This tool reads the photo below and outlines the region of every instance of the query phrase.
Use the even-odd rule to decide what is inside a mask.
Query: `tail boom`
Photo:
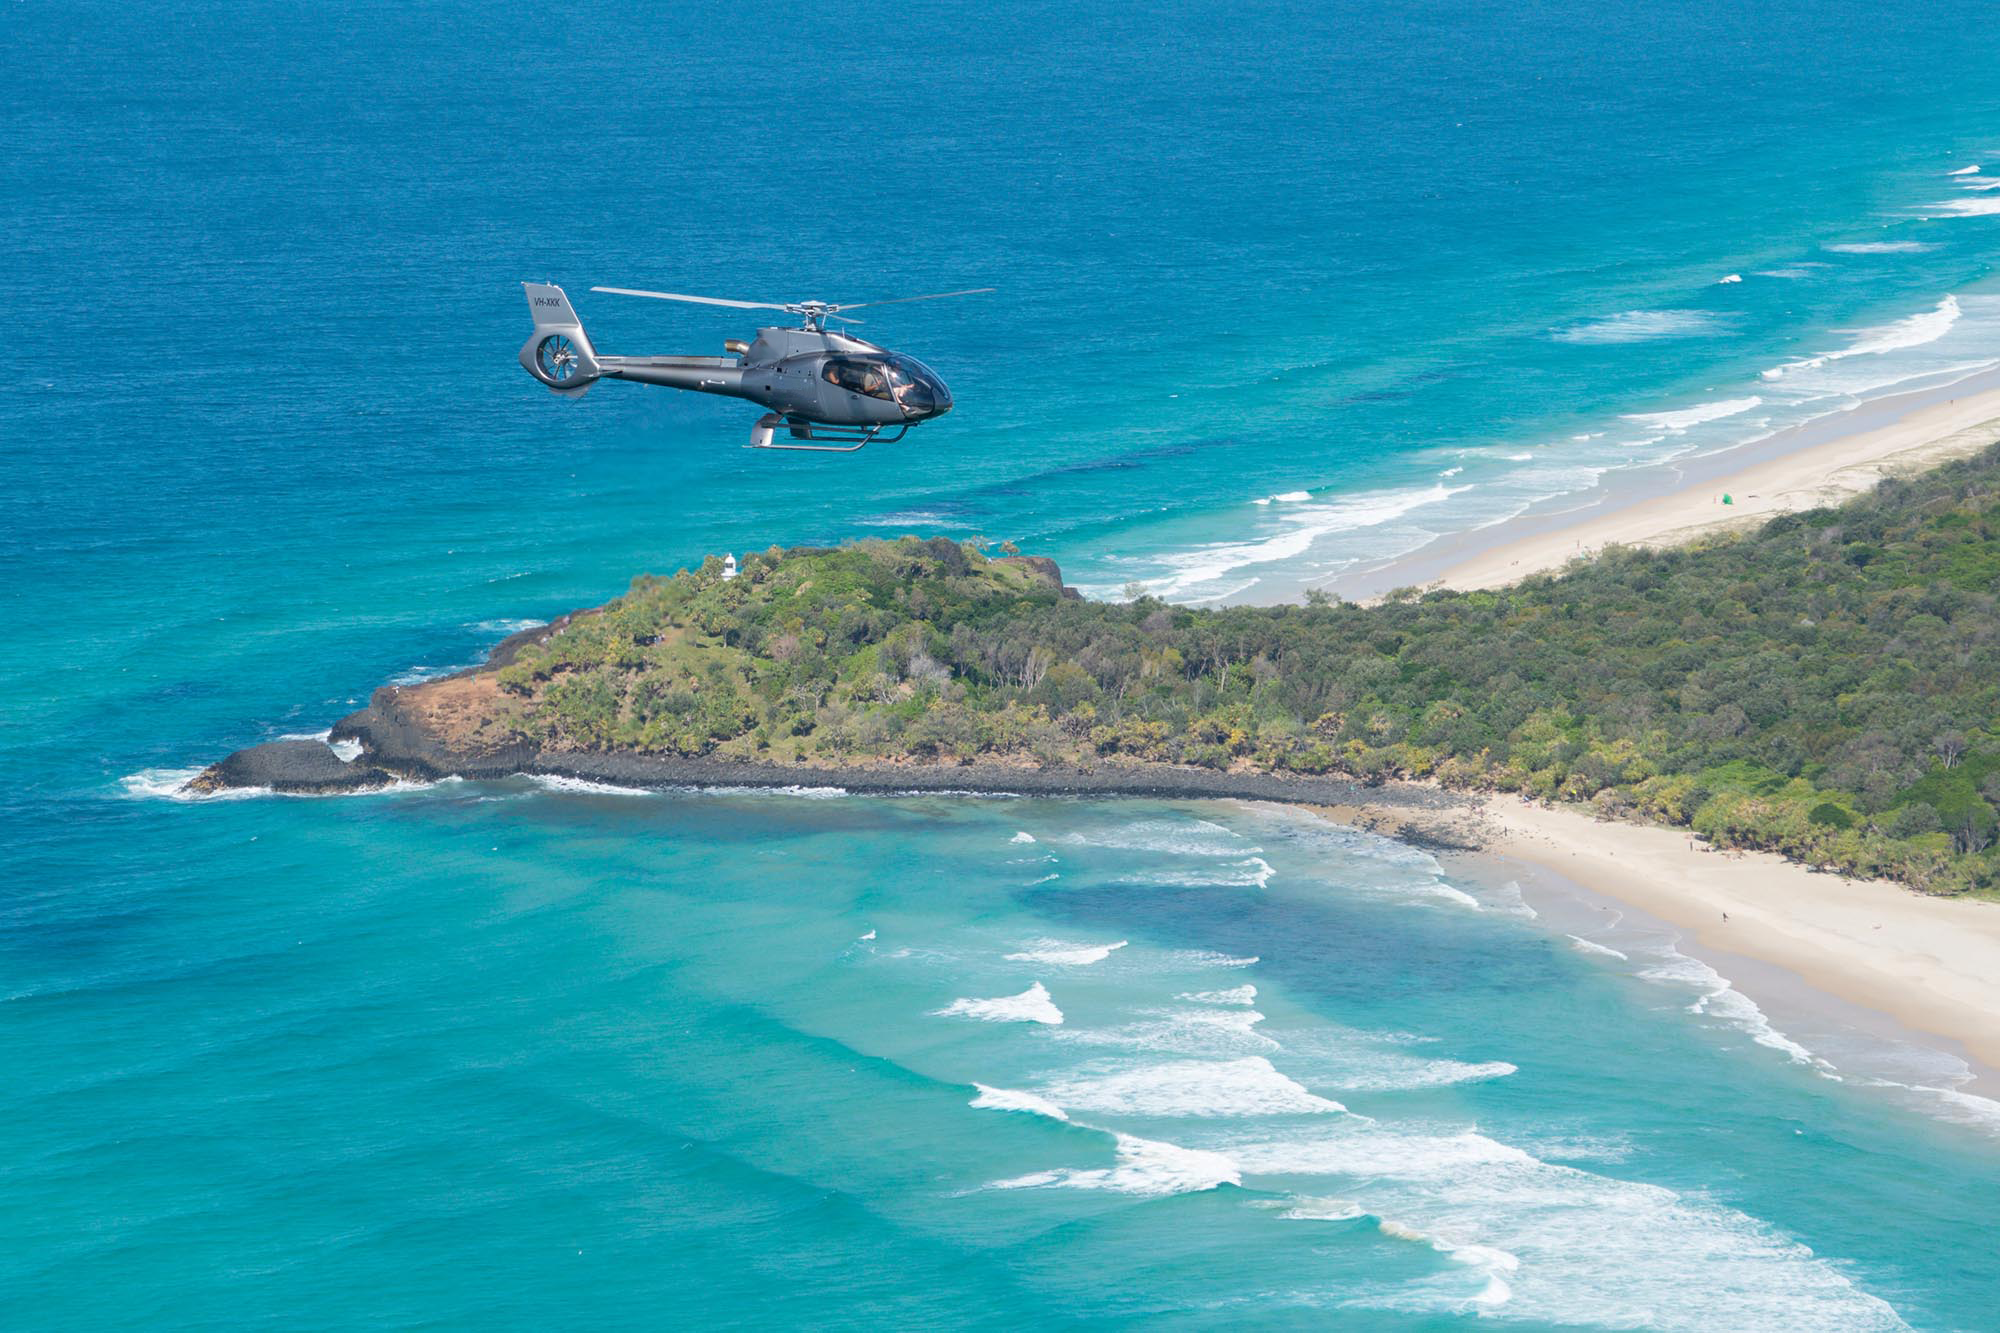
[[[523,283],[535,328],[519,355],[520,364],[535,378],[559,396],[578,397],[601,377],[727,396],[746,397],[743,361],[733,357],[666,356],[614,356],[597,354],[561,287],[548,284]]]

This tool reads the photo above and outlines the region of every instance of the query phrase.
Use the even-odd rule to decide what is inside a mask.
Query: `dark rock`
[[[1040,556],[1018,555],[1000,558],[996,563],[1017,567],[1033,573],[1049,586],[1060,591],[1065,598],[1081,600],[1081,593],[1064,585],[1059,567],[1053,559]]]
[[[344,761],[320,740],[278,740],[238,751],[201,773],[189,785],[193,790],[207,792],[229,789],[260,788],[292,793],[329,793],[365,790],[393,783],[395,776],[374,764]]]

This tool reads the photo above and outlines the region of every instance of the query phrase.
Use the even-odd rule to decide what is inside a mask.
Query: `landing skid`
[[[883,427],[850,427],[813,423],[800,418],[789,418],[770,413],[759,419],[753,428],[752,440],[745,448],[826,452],[854,452],[879,439],[892,443],[901,439],[908,429],[907,423],[900,425],[894,435],[882,436]],[[791,440],[826,441],[830,443],[779,443],[776,438],[779,428],[785,428]]]

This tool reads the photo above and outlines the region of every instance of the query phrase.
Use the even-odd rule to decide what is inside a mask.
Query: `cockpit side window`
[[[893,402],[888,368],[881,362],[870,360],[846,359],[828,360],[823,373],[826,380],[848,391]]]

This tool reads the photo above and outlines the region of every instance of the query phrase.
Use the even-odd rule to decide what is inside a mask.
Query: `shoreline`
[[[1928,897],[1887,881],[1865,881],[1819,872],[1769,853],[1714,851],[1684,830],[1600,821],[1579,810],[1535,805],[1511,795],[1494,795],[1483,802],[1483,858],[1525,865],[1686,931],[1700,952],[1746,958],[1794,977],[1806,990],[1875,1015],[1968,1061],[1977,1087],[1989,1095],[2000,1090],[2000,915],[1985,901]]]
[[[248,747],[201,771],[175,794],[212,795],[248,792],[301,795],[364,794],[393,788],[398,782],[430,782],[450,778],[481,781],[544,777],[644,790],[735,789],[784,791],[839,788],[852,794],[882,796],[947,795],[1260,801],[1308,808],[1433,852],[1479,851],[1476,798],[1429,784],[1388,782],[1373,786],[1356,779],[1217,770],[1161,763],[1108,764],[1087,769],[994,764],[874,763],[835,766],[774,764],[619,753],[510,751],[481,756],[454,754],[369,709],[335,724],[330,742],[361,741],[362,751],[351,760],[336,755],[328,740],[293,738]]]
[[[1883,396],[1724,450],[1611,473],[1589,491],[1550,499],[1489,527],[1443,536],[1378,566],[1339,574],[1324,586],[1341,597],[1369,602],[1396,588],[1477,590],[1499,588],[1535,574],[1558,572],[1571,561],[1612,545],[1666,547],[1761,523],[1780,514],[1828,506],[1867,492],[1887,477],[1911,474],[1975,452],[2000,438],[2000,365],[1936,386]]]
[[[407,780],[553,778],[643,790],[838,790],[873,796],[984,795],[1082,799],[1225,800],[1287,805],[1446,857],[1474,880],[1511,870],[1524,880],[1544,875],[1589,898],[1620,903],[1683,933],[1696,958],[1726,956],[1793,979],[1790,988],[1752,981],[1747,994],[1759,1003],[1786,988],[1799,1007],[1820,1015],[1844,1007],[1865,1021],[1844,1024],[1962,1058],[1973,1073],[1967,1087],[2000,1099],[2000,913],[1982,901],[1929,897],[1891,882],[1850,880],[1765,853],[1712,850],[1685,829],[1601,821],[1584,810],[1533,804],[1511,794],[1459,792],[1425,783],[1229,772],[1161,764],[1106,765],[1088,770],[997,765],[877,764],[845,766],[789,766],[606,753],[455,755],[422,745],[371,709],[344,721],[332,734],[365,740],[361,756],[343,761],[321,740],[286,739],[239,752],[203,773],[227,779],[192,791],[321,794],[378,791]]]

